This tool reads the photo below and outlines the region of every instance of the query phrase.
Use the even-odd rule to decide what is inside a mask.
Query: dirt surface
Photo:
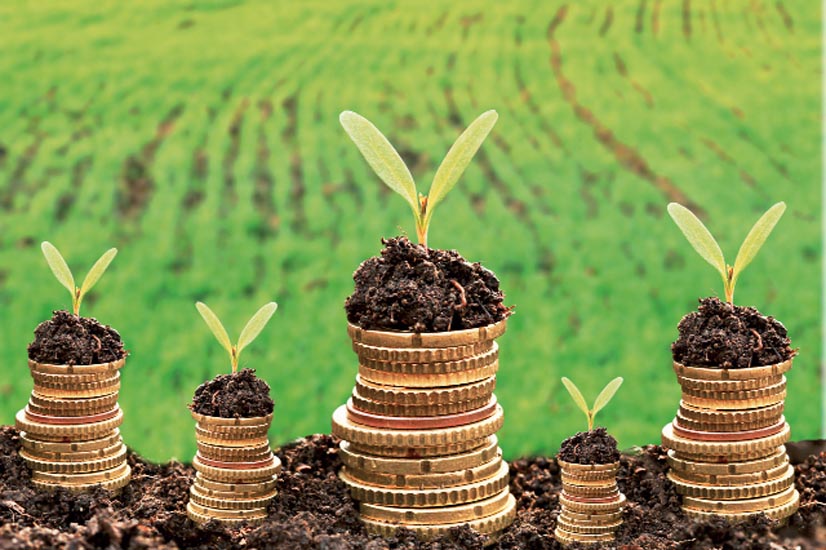
[[[620,455],[615,438],[609,434],[605,427],[598,427],[590,431],[579,432],[563,441],[557,458],[566,462],[580,464],[608,464],[620,460]]]
[[[274,411],[274,403],[270,395],[270,387],[265,381],[257,377],[254,369],[243,369],[235,373],[218,375],[214,378],[200,385],[196,390],[190,407],[194,412],[205,415],[226,418],[244,418],[266,416]]]
[[[345,308],[350,322],[365,329],[425,332],[437,332],[466,329],[488,325],[506,318],[512,311],[503,304],[504,294],[499,288],[499,281],[493,272],[476,263],[470,263],[455,251],[431,249],[411,242],[404,236],[391,239],[381,239],[385,246],[380,255],[364,261],[354,273],[355,291],[346,301]]]
[[[53,317],[39,325],[35,330],[35,339],[28,347],[29,359],[42,363],[76,365],[89,365],[117,361],[126,355],[119,333],[111,327],[103,325],[93,318],[77,316],[63,310],[53,311]]]
[[[205,549],[258,548],[340,550],[481,550],[486,539],[467,528],[456,528],[449,536],[429,543],[419,542],[409,531],[401,530],[390,540],[367,535],[357,518],[357,507],[335,475],[341,464],[333,437],[318,434],[294,442],[276,451],[285,466],[279,477],[278,496],[271,502],[267,521],[260,525],[226,529],[213,523],[199,527],[186,518],[185,507],[194,469],[176,462],[160,465],[149,464],[132,452],[128,459],[133,469],[133,482],[114,498],[101,491],[77,496],[60,490],[50,493],[38,492],[30,485],[30,472],[17,453],[21,444],[16,429],[0,427],[0,549],[171,549],[182,548]],[[797,467],[797,486],[801,493],[801,509],[784,528],[759,519],[733,527],[719,521],[696,523],[681,514],[679,497],[665,475],[665,455],[658,446],[648,446],[635,456],[622,455],[617,484],[629,499],[616,545],[599,547],[626,550],[774,550],[826,548],[826,453],[810,457]],[[556,461],[541,457],[511,462],[511,490],[518,502],[518,518],[490,548],[497,550],[561,549],[553,538],[561,481]]]
[[[678,324],[679,338],[672,345],[673,360],[689,366],[702,366],[726,368],[743,368],[776,364],[791,358],[794,354],[786,329],[780,322],[773,318],[764,316],[756,308],[732,305],[715,297],[700,299],[699,311],[687,314]]]

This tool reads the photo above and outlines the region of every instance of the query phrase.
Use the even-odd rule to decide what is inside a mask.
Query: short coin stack
[[[16,426],[21,432],[22,447],[20,455],[32,470],[32,480],[35,486],[45,489],[61,487],[74,491],[83,491],[98,487],[113,491],[119,490],[130,482],[131,470],[126,461],[126,450],[118,429],[123,420],[123,414],[117,403],[120,384],[120,370],[126,362],[124,358],[114,362],[91,365],[54,365],[28,361],[34,387],[28,405],[16,414]]]
[[[203,415],[193,412],[192,416],[196,421],[197,452],[193,460],[193,466],[197,472],[194,484],[190,487],[190,500],[187,506],[188,517],[200,524],[215,518],[223,524],[260,521],[266,518],[268,504],[275,497],[277,476],[281,469],[281,462],[272,452],[267,435],[273,416],[246,418],[223,418]]]
[[[332,421],[333,434],[341,438],[340,455],[344,464],[339,476],[349,486],[352,497],[360,502],[360,517],[370,532],[389,536],[401,525],[426,539],[438,536],[453,526],[467,524],[484,534],[495,534],[509,525],[515,516],[515,500],[509,493],[507,463],[503,461],[495,434],[503,424],[503,411],[493,394],[498,363],[498,348],[494,340],[505,331],[505,320],[487,327],[451,332],[422,334],[369,331],[350,325],[348,331],[360,363],[356,384],[349,402],[335,410]]]
[[[554,537],[563,545],[572,543],[593,544],[614,540],[614,533],[622,523],[622,511],[626,498],[618,489],[616,479],[619,463],[599,464],[577,464],[559,460],[562,482],[562,492],[560,496],[560,511]]]
[[[794,487],[794,473],[784,446],[790,435],[790,429],[783,416],[786,382],[784,374],[791,368],[791,360],[774,365],[737,369],[690,367],[675,363],[674,368],[682,388],[682,398],[676,419],[662,429],[662,444],[668,449],[669,477],[683,497],[683,507],[687,514],[702,518],[714,514],[736,521],[763,513],[774,519],[783,519],[795,513],[799,503],[799,495]]]

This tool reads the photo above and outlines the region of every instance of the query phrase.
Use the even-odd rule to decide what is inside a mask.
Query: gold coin
[[[715,475],[720,476],[759,473],[788,463],[788,457],[784,447],[780,446],[767,456],[756,460],[739,462],[719,463],[712,463],[688,460],[679,458],[673,450],[669,450],[667,454],[667,460],[670,468],[681,475]]]
[[[66,385],[60,384],[53,384],[35,383],[33,392],[41,396],[50,397],[77,398],[98,397],[118,392],[120,388],[120,376],[118,372],[112,377],[96,382]]]
[[[712,391],[698,390],[683,388],[682,392],[683,396],[687,395],[704,399],[724,401],[730,400],[737,401],[748,401],[777,396],[785,393],[786,389],[786,380],[785,376],[781,376],[781,381],[773,385],[761,387],[749,390],[729,391]]]
[[[20,434],[21,438],[22,448],[32,452],[35,455],[42,453],[68,453],[88,451],[94,451],[113,446],[122,442],[119,430],[116,428],[100,438],[86,441],[60,442],[43,441],[35,438],[24,431]]]
[[[790,439],[790,426],[786,424],[781,432],[767,437],[746,441],[696,441],[683,438],[674,434],[673,426],[670,422],[662,430],[662,446],[683,453],[688,453],[694,455],[736,455],[754,452],[766,452],[775,449]]]
[[[365,445],[349,442],[351,450],[360,454],[371,455],[376,457],[410,459],[433,459],[465,453],[480,449],[486,445],[488,437],[478,439],[474,439],[443,445],[427,447],[398,447]]]
[[[793,485],[794,481],[794,469],[789,465],[780,477],[757,483],[738,486],[707,485],[688,482],[684,481],[673,472],[668,472],[668,477],[674,484],[681,495],[710,500],[739,500],[763,497],[779,493]]]
[[[209,434],[211,437],[233,439],[258,438],[265,437],[269,430],[270,425],[246,426],[222,426],[210,425],[206,426],[198,423],[196,427],[199,432]]]
[[[60,365],[40,363],[30,360],[28,361],[29,369],[33,372],[48,374],[87,374],[91,373],[98,374],[108,374],[111,376],[125,365],[125,357],[116,361],[107,363],[88,365]]]
[[[46,398],[33,393],[30,397],[28,405],[29,410],[35,413],[50,416],[59,416],[68,417],[93,415],[110,410],[117,404],[118,398],[118,393],[113,393],[96,398],[65,399],[57,398]]]
[[[499,493],[487,499],[463,505],[432,508],[402,508],[382,506],[366,503],[360,503],[360,511],[361,517],[377,521],[407,525],[427,525],[464,522],[487,517],[505,509],[513,498],[507,488]]]
[[[334,413],[332,420],[332,434],[343,440],[374,447],[380,446],[413,448],[422,447],[436,447],[448,445],[470,440],[478,440],[494,434],[501,428],[504,420],[504,414],[501,406],[497,405],[495,413],[489,417],[470,424],[448,428],[425,430],[397,430],[377,429],[364,426],[351,422],[347,414],[346,405],[341,405]]]
[[[268,465],[247,469],[237,469],[217,467],[208,465],[203,462],[200,456],[197,453],[193,459],[192,466],[206,477],[224,482],[249,482],[261,480],[265,480],[279,474],[281,470],[281,463],[278,457],[274,456]]]
[[[602,525],[615,523],[622,520],[622,510],[608,513],[579,513],[568,510],[562,506],[559,517],[571,523],[582,523]]]
[[[776,417],[769,417],[762,421],[750,423],[713,423],[697,422],[687,419],[679,411],[675,419],[677,425],[681,428],[698,431],[704,431],[728,433],[756,430],[769,427],[780,422],[783,417],[782,413]]]
[[[792,359],[780,363],[766,366],[746,368],[726,369],[717,368],[685,366],[675,361],[673,364],[674,371],[680,377],[704,380],[743,380],[772,377],[781,375],[790,370],[792,366]]]
[[[266,434],[253,436],[239,436],[235,434],[208,431],[196,425],[195,429],[197,441],[203,443],[219,446],[228,447],[253,447],[270,443]]]
[[[20,450],[20,455],[33,471],[57,473],[73,474],[95,472],[111,469],[126,461],[126,447],[121,444],[120,449],[117,453],[111,456],[90,460],[81,461],[81,460],[68,462],[64,461],[53,461],[43,460],[30,454],[24,450]]]
[[[434,489],[450,487],[487,479],[495,475],[499,470],[502,462],[501,454],[490,461],[460,470],[452,472],[419,474],[387,474],[376,472],[371,472],[349,467],[347,469],[348,475],[356,481],[366,484],[380,486],[410,489]]]
[[[197,441],[197,446],[198,452],[205,457],[214,460],[232,462],[253,462],[266,459],[272,453],[271,446],[267,443],[249,447],[225,447]]]
[[[65,387],[82,386],[88,384],[93,384],[112,379],[114,374],[108,373],[99,374],[95,373],[69,374],[57,374],[43,373],[32,371],[31,376],[36,385],[44,385],[54,387],[60,386]]]
[[[131,469],[127,464],[125,469],[120,476],[110,479],[86,483],[75,483],[75,476],[69,476],[69,482],[56,481],[52,479],[47,479],[35,478],[33,474],[32,482],[34,486],[42,490],[53,490],[59,486],[72,492],[82,492],[91,490],[96,488],[100,488],[112,492],[117,492],[131,481]]]
[[[427,363],[459,360],[485,353],[493,348],[493,339],[467,345],[441,348],[394,348],[372,346],[356,342],[351,343],[353,348],[360,360],[365,360],[404,363]]]
[[[391,475],[413,475],[454,472],[490,461],[501,454],[496,436],[488,436],[485,446],[467,453],[430,459],[415,458],[411,459],[385,458],[373,456],[355,451],[352,445],[346,441],[340,441],[339,455],[344,465],[352,469]]]
[[[568,462],[557,458],[557,465],[568,474],[574,476],[590,476],[592,473],[597,474],[607,473],[615,475],[618,471],[619,467],[619,461],[605,464],[581,464]]]
[[[750,410],[737,410],[725,411],[696,407],[682,401],[680,401],[679,415],[696,422],[700,422],[712,424],[725,423],[737,423],[746,424],[765,421],[768,419],[779,419],[783,412],[784,408],[784,403],[778,403],[764,407],[760,407]]]
[[[591,534],[569,533],[558,527],[555,530],[554,537],[560,544],[565,545],[574,543],[585,544],[596,544],[602,542],[609,542],[615,539],[614,533],[602,534]]]
[[[445,405],[470,401],[482,398],[489,399],[495,389],[496,377],[490,377],[477,382],[447,387],[425,388],[413,388],[376,384],[357,376],[354,393],[365,399],[390,405],[411,406],[424,406]]]
[[[790,487],[780,493],[763,497],[743,500],[724,501],[720,500],[716,501],[691,497],[683,497],[683,508],[686,512],[712,514],[728,517],[739,514],[754,514],[773,510],[784,509],[791,505],[796,509],[799,501],[799,495],[794,487]]]
[[[96,484],[121,478],[125,473],[131,471],[125,460],[122,464],[114,468],[107,470],[93,472],[68,474],[69,473],[56,473],[32,470],[32,480],[35,481],[64,485],[89,485]]]
[[[258,490],[253,492],[241,486],[241,492],[217,491],[202,487],[201,484],[196,482],[191,486],[191,492],[196,491],[201,497],[225,500],[245,500],[263,498],[267,496],[276,494],[276,490],[272,489],[266,491]],[[208,504],[200,503],[208,507]]]
[[[608,486],[616,484],[616,474],[610,475],[605,473],[598,477],[593,476],[589,478],[578,476],[572,476],[567,474],[563,471],[561,474],[561,479],[564,485],[582,486],[589,487],[599,487]]]
[[[117,414],[113,418],[99,422],[84,424],[67,425],[49,424],[31,421],[26,417],[25,409],[18,411],[15,418],[15,423],[18,430],[25,431],[31,438],[50,438],[62,441],[67,438],[82,441],[94,439],[99,439],[101,435],[106,434],[121,425],[123,421],[123,412],[118,408]]]
[[[276,496],[276,490],[266,494],[264,496],[252,498],[236,497],[232,499],[222,498],[216,498],[201,494],[194,485],[190,490],[190,497],[191,501],[204,507],[221,510],[252,510],[266,508],[271,500]]]
[[[557,526],[567,533],[574,534],[605,534],[614,533],[618,527],[622,524],[622,521],[601,525],[569,522],[560,516],[557,521]]]
[[[615,498],[595,500],[580,499],[573,498],[563,492],[559,497],[560,504],[564,509],[575,512],[588,514],[611,513],[617,512],[623,508],[626,502],[626,497],[620,492]]]
[[[489,402],[492,394],[475,400],[451,403],[443,405],[410,406],[402,405],[393,405],[364,399],[354,388],[351,398],[354,407],[358,410],[377,415],[400,417],[425,417],[444,416],[463,413],[483,407]]]
[[[190,411],[192,417],[203,429],[219,431],[223,428],[229,427],[230,428],[243,426],[252,427],[269,427],[272,421],[273,413],[260,417],[232,418],[227,418],[204,415]]]
[[[785,474],[789,464],[785,460],[782,464],[766,470],[755,472],[739,474],[710,474],[692,473],[672,471],[670,475],[682,482],[705,485],[724,486],[743,486],[750,485],[775,479]]]
[[[698,407],[702,407],[720,411],[727,410],[741,410],[752,409],[774,405],[785,402],[786,393],[785,389],[782,393],[770,396],[760,398],[740,400],[728,399],[714,399],[699,397],[683,392],[682,397],[682,402]]]
[[[512,523],[516,515],[516,500],[509,494],[505,507],[495,514],[479,519],[449,523],[425,525],[402,523],[383,522],[362,516],[361,520],[369,533],[375,534],[386,537],[394,536],[397,529],[402,526],[413,531],[421,540],[429,540],[446,534],[450,529],[464,525],[468,525],[477,532],[487,535],[491,535],[504,529]]]
[[[563,482],[563,490],[565,494],[571,497],[590,498],[607,498],[614,497],[618,492],[617,482],[613,481],[603,485],[575,485]]]
[[[203,514],[195,510],[193,506],[198,506],[198,505],[191,502],[187,504],[187,517],[197,524],[202,524],[207,522],[213,520],[225,525],[232,525],[247,524],[254,525],[263,522],[267,516],[265,512],[259,512],[259,514],[253,517],[245,518],[218,518],[207,514]],[[199,510],[207,510],[204,508],[199,506]]]
[[[359,364],[359,375],[362,379],[379,384],[417,388],[426,388],[443,387],[474,383],[488,378],[495,375],[499,367],[498,360],[489,365],[476,369],[446,374],[398,374],[375,370]]]
[[[476,343],[494,340],[503,334],[506,328],[506,318],[496,323],[482,327],[462,330],[428,333],[398,332],[366,330],[348,323],[348,334],[353,342],[382,347],[411,348],[442,348],[471,345]]]
[[[494,343],[492,349],[484,353],[466,358],[451,361],[418,363],[377,361],[366,359],[360,359],[359,364],[366,368],[391,374],[408,376],[421,375],[444,375],[479,369],[490,365],[497,361],[499,356],[498,345]]]
[[[25,452],[31,457],[35,459],[54,462],[76,462],[96,460],[111,457],[119,453],[121,448],[125,448],[122,442],[118,441],[115,445],[95,450],[86,451],[64,452],[56,452],[32,451],[28,450],[24,447],[21,451],[21,455]]]
[[[242,519],[249,520],[262,519],[266,517],[267,512],[265,507],[250,509],[229,510],[223,509],[217,509],[203,506],[190,500],[187,507],[199,515],[208,517],[214,519],[225,520],[223,519],[238,520]]]
[[[352,498],[361,502],[372,504],[401,507],[432,507],[456,505],[486,499],[498,493],[507,487],[509,474],[507,464],[503,461],[496,475],[488,479],[450,488],[421,490],[390,488],[373,486],[360,483],[351,477],[346,466],[342,468],[339,474],[340,479],[349,487]]]
[[[734,392],[748,390],[754,390],[774,385],[779,383],[785,378],[781,375],[763,378],[740,380],[702,380],[682,377],[678,377],[678,382],[683,389],[695,391],[720,392]]]
[[[201,492],[209,496],[216,496],[224,493],[235,494],[242,496],[247,495],[251,497],[262,493],[266,493],[275,489],[277,483],[277,479],[275,475],[262,481],[246,482],[223,482],[210,479],[206,477],[200,472],[196,472],[195,483]]]

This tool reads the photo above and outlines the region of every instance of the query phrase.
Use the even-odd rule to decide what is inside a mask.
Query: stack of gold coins
[[[683,507],[687,514],[700,518],[715,514],[735,521],[763,513],[774,519],[784,519],[796,512],[800,497],[794,487],[794,473],[784,446],[791,433],[783,415],[786,386],[785,374],[791,367],[791,360],[774,365],[739,369],[725,369],[684,366],[675,362],[674,368],[682,388],[682,398],[676,418],[664,427],[662,433],[663,446],[668,448],[669,476],[683,498]]]
[[[493,394],[498,366],[498,347],[494,340],[505,331],[505,320],[489,326],[453,332],[423,334],[363,330],[350,324],[348,331],[360,364],[356,384],[348,403],[335,410],[332,421],[333,434],[341,438],[340,452],[344,465],[339,476],[349,487],[353,498],[360,502],[360,517],[370,532],[389,536],[401,525],[427,539],[441,535],[454,526],[466,524],[485,534],[496,534],[511,523],[515,515],[515,500],[509,493],[507,463],[503,461],[495,434],[503,424],[503,411]]]
[[[197,472],[195,480],[190,489],[190,500],[187,506],[188,517],[199,524],[214,519],[226,524],[261,521],[267,517],[267,505],[275,497],[277,476],[281,469],[281,462],[272,452],[267,435],[273,414],[264,417],[242,418],[223,418],[203,415],[193,412],[192,416],[196,421],[197,452],[193,460],[193,466]]]
[[[562,482],[562,492],[560,496],[560,513],[555,531],[556,540],[564,545],[572,543],[593,544],[614,540],[616,530],[622,523],[622,511],[626,498],[619,490],[616,481],[619,463],[599,464],[577,464],[559,460]]]
[[[130,481],[131,470],[126,461],[126,450],[118,429],[123,420],[123,414],[117,403],[120,384],[119,370],[124,366],[125,358],[111,363],[88,365],[54,365],[28,361],[34,387],[28,405],[16,414],[16,426],[21,432],[22,447],[20,454],[32,471],[32,480],[36,487],[48,489],[60,486],[73,491],[82,491],[100,487],[113,491],[119,490]]]

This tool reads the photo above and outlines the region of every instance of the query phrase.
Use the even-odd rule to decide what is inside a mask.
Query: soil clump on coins
[[[566,462],[578,464],[610,464],[620,459],[620,453],[618,449],[616,439],[608,433],[605,427],[598,427],[590,431],[578,433],[564,440],[557,458]]]
[[[683,365],[728,368],[744,368],[776,364],[790,359],[794,354],[785,326],[773,317],[764,316],[756,308],[739,306],[723,302],[716,297],[700,299],[698,311],[690,313],[683,317],[678,326],[679,337],[672,345],[673,359]]]
[[[256,547],[359,550],[482,550],[485,539],[466,527],[453,529],[447,536],[425,544],[403,529],[389,539],[368,535],[358,520],[357,506],[336,474],[341,465],[336,440],[327,435],[315,435],[295,441],[275,452],[285,466],[278,479],[278,496],[270,503],[268,520],[257,526],[224,527],[212,522],[199,527],[185,516],[187,496],[195,471],[189,466],[177,462],[155,465],[130,452],[128,461],[134,472],[132,482],[117,497],[101,491],[77,495],[61,490],[42,492],[31,486],[29,470],[18,454],[21,442],[16,429],[0,427],[0,548],[41,548],[222,549]],[[635,456],[622,455],[617,479],[621,490],[628,498],[624,519],[614,544],[590,548],[618,548],[624,550],[694,550],[717,548],[761,550],[821,549],[826,543],[826,453],[812,455],[796,466],[797,487],[801,494],[801,508],[784,528],[760,518],[736,526],[718,520],[694,521],[682,514],[678,493],[666,477],[666,455],[659,446],[648,446]],[[553,538],[561,483],[559,467],[553,459],[538,457],[510,462],[510,489],[518,503],[518,518],[490,548],[494,550],[532,549],[557,550],[562,548]]]
[[[41,323],[35,330],[35,340],[28,345],[28,358],[39,363],[62,365],[89,365],[115,362],[126,355],[120,335],[115,329],[100,323],[96,319],[75,315],[63,310],[53,311],[52,318]]]
[[[243,369],[235,373],[218,375],[212,379],[202,384],[196,389],[190,408],[196,413],[204,415],[225,418],[248,418],[265,416],[272,413],[274,409],[274,403],[270,395],[270,387],[265,381],[257,377],[254,369]]]
[[[364,329],[421,332],[437,332],[461,330],[493,324],[509,316],[512,310],[503,304],[504,294],[499,287],[499,281],[493,272],[479,264],[466,261],[457,251],[432,249],[409,241],[405,236],[381,240],[385,247],[379,256],[366,259],[354,273],[355,291],[346,301],[345,308],[349,322]]]

